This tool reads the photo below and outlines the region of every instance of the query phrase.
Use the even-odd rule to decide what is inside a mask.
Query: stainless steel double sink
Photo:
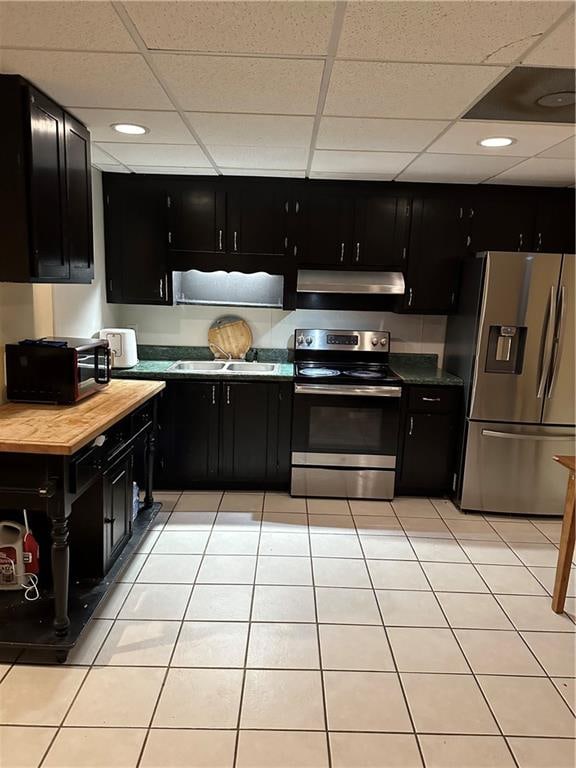
[[[228,374],[254,374],[272,373],[276,372],[278,368],[279,363],[265,363],[241,361],[189,361],[183,360],[176,362],[168,368],[168,372],[193,373]]]

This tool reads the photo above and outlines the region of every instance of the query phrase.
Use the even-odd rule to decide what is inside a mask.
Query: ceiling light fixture
[[[110,126],[116,131],[123,134],[136,135],[142,135],[148,133],[149,129],[143,126],[137,124],[121,123],[115,123]]]
[[[573,91],[563,91],[561,92],[547,94],[537,99],[536,103],[541,106],[549,108],[556,108],[574,105],[576,101],[576,93]]]
[[[497,148],[506,147],[511,145],[515,143],[516,139],[509,137],[488,137],[483,139],[478,142],[482,147]]]

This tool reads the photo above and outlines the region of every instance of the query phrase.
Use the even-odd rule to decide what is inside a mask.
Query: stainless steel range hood
[[[297,293],[356,295],[403,295],[405,291],[404,275],[400,272],[333,271],[327,270],[298,270]]]

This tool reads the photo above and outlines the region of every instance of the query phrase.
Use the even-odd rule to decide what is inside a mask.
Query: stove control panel
[[[390,333],[386,331],[356,331],[313,329],[297,329],[295,333],[295,350],[302,349],[327,351],[345,350],[355,352],[388,352],[390,343]]]

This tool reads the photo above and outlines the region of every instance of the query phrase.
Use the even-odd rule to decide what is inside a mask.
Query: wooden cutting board
[[[208,341],[210,349],[216,358],[227,358],[229,354],[233,359],[244,359],[253,342],[253,338],[251,330],[248,324],[243,319],[233,316],[225,316],[215,321],[210,328],[208,334]]]

